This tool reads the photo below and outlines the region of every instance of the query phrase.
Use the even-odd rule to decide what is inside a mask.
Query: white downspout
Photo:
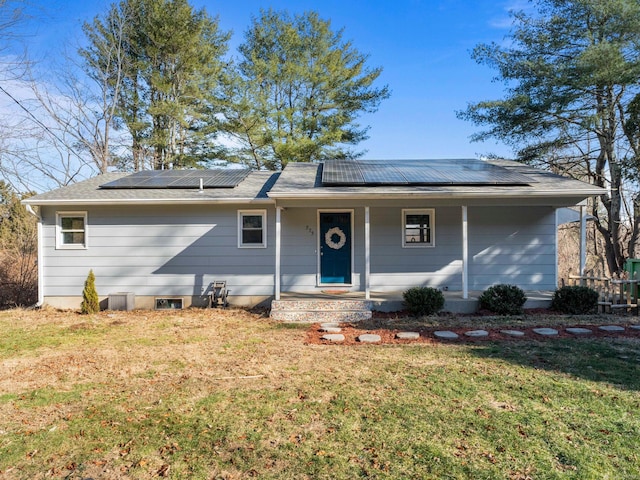
[[[44,303],[44,264],[43,260],[42,221],[40,214],[35,211],[31,205],[27,204],[26,206],[26,210],[37,218],[37,265],[38,287],[38,299],[36,307],[41,307]]]

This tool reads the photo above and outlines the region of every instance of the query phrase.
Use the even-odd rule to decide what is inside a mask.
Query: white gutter
[[[42,218],[33,208],[31,204],[26,204],[26,210],[37,218],[38,221],[37,226],[37,266],[38,288],[38,300],[35,307],[41,307],[44,303],[44,275],[43,252],[43,247],[42,234],[43,230],[42,225]]]
[[[409,198],[430,199],[474,198],[485,199],[490,198],[494,199],[515,198],[543,198],[554,197],[559,198],[578,197],[583,198],[596,195],[602,195],[604,190],[599,189],[597,190],[589,190],[573,191],[569,190],[529,191],[511,191],[503,193],[474,191],[475,192],[462,192],[448,191],[435,193],[431,192],[377,193],[333,192],[314,192],[286,193],[282,194],[276,193],[269,193],[269,198],[284,200],[289,199],[293,200],[308,199],[316,200],[319,199],[352,199],[367,200],[384,198],[385,199],[405,199]]]

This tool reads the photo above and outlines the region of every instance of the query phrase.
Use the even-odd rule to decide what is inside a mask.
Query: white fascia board
[[[112,205],[168,205],[166,204],[176,205],[230,204],[262,204],[271,205],[275,204],[275,200],[270,199],[240,198],[232,199],[186,199],[182,200],[178,199],[110,199],[106,200],[100,199],[94,199],[52,200],[31,201],[28,199],[21,202],[26,205],[42,206],[55,205],[67,206],[78,205],[103,205],[107,206]]]

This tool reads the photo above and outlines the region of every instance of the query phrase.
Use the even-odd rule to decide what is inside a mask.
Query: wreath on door
[[[338,250],[342,248],[346,243],[346,236],[344,232],[338,227],[333,227],[326,232],[325,237],[325,242],[327,246],[333,249]],[[338,241],[334,242],[333,238],[334,234],[338,236]]]

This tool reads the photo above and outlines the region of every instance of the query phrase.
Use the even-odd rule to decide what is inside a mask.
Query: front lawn
[[[640,343],[637,338],[593,338],[401,345],[324,345],[306,344],[308,325],[283,325],[241,310],[190,310],[174,312],[117,312],[86,316],[65,312],[0,311],[0,479],[137,479],[160,478],[184,479],[307,478],[562,479],[640,478],[640,462],[637,446],[640,430]]]

